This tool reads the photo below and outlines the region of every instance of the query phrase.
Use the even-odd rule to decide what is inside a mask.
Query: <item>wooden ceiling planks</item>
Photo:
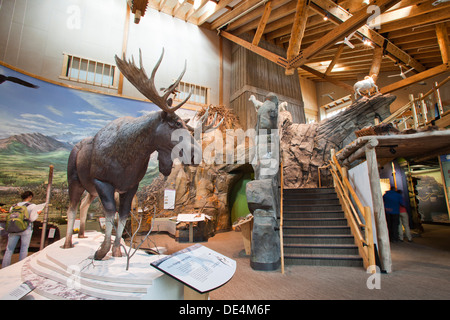
[[[221,29],[226,31],[226,38],[245,46],[250,50],[257,51],[264,56],[265,52],[258,47],[259,41],[268,41],[284,49],[286,54],[283,58],[267,53],[266,58],[280,64],[296,68],[307,62],[306,68],[298,68],[298,73],[315,81],[332,81],[354,80],[357,73],[368,73],[372,66],[374,47],[383,47],[383,58],[380,65],[380,72],[397,71],[399,62],[406,68],[415,67],[414,71],[408,74],[408,78],[417,75],[412,81],[440,72],[448,72],[448,49],[448,36],[450,25],[450,2],[433,5],[433,0],[375,0],[371,2],[381,9],[379,18],[381,23],[379,29],[369,28],[365,23],[370,16],[362,0],[308,0],[220,0],[214,1],[198,0],[155,0],[150,0],[148,6],[194,24],[213,30]],[[296,9],[301,3],[306,3],[306,20],[294,27]],[[287,54],[291,40],[301,38],[299,52],[295,61]],[[338,40],[342,41],[344,36],[348,36],[354,29],[359,31],[349,40],[355,48],[335,44]],[[241,41],[239,37],[247,33],[251,35],[253,42]],[[366,37],[372,40],[372,47],[363,46],[363,41]],[[303,37],[299,37],[299,27],[304,24]],[[335,64],[333,69],[328,68],[331,61]],[[402,80],[403,84],[412,82]],[[321,62],[322,66],[313,66]],[[438,32],[435,25],[440,25]],[[401,81],[397,87],[402,87]]]

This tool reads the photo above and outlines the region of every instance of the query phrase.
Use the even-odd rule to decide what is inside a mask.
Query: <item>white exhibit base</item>
[[[98,232],[86,232],[87,238],[81,239],[73,237],[74,248],[68,249],[62,249],[65,238],[58,241],[29,257],[22,266],[22,281],[29,281],[36,287],[35,292],[49,299],[68,299],[72,300],[91,299],[134,299],[157,300],[166,299],[175,300],[184,298],[184,285],[153,267],[149,263],[161,258],[161,255],[151,255],[139,250],[130,260],[130,267],[126,270],[127,257],[112,257],[111,252],[101,261],[93,260],[94,253],[100,246],[105,236]]]

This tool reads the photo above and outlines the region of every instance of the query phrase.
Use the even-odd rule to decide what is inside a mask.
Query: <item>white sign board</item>
[[[1,300],[18,300],[22,298],[28,294],[35,289],[34,285],[29,281],[25,281],[12,291],[7,294],[0,299]]]
[[[200,293],[205,293],[215,289],[223,285],[229,281],[235,273],[236,267],[236,261],[229,258],[200,244],[196,244],[173,254],[151,263],[151,265]]]
[[[175,209],[175,190],[166,189],[164,192],[164,209]]]

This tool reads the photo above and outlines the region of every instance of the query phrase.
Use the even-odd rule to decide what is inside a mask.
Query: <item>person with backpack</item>
[[[22,201],[12,206],[6,220],[5,230],[8,232],[8,241],[6,251],[2,263],[2,268],[8,267],[11,263],[11,257],[20,238],[21,244],[19,257],[19,261],[25,259],[28,255],[28,250],[33,231],[33,222],[38,218],[39,214],[36,209],[36,205],[31,203],[34,194],[30,191],[25,191],[21,196]]]

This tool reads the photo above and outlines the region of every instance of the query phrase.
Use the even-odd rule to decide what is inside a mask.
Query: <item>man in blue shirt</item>
[[[398,229],[399,225],[400,209],[400,205],[405,206],[405,204],[402,195],[395,190],[395,187],[391,186],[391,189],[384,194],[383,198],[389,234],[390,240],[392,242],[397,242],[399,239]]]

